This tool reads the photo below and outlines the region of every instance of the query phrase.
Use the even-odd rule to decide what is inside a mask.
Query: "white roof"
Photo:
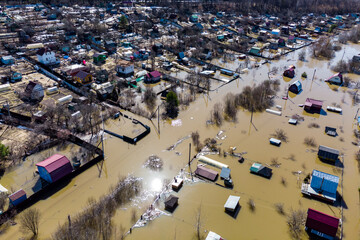
[[[6,193],[9,191],[7,189],[0,184],[0,193]]]
[[[221,236],[211,231],[210,231],[205,240],[220,240],[221,238]]]
[[[226,202],[224,206],[227,209],[235,209],[238,204],[238,203],[240,199],[240,198],[241,197],[237,196],[230,195]]]

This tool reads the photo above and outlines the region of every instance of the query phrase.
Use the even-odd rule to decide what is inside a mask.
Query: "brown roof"
[[[199,175],[200,176],[208,179],[212,181],[214,181],[216,178],[218,174],[219,173],[211,169],[209,169],[200,165],[198,165],[196,171],[195,169],[195,174]]]
[[[122,60],[121,59],[117,61],[116,64],[122,66],[129,66],[134,64],[130,62],[129,61],[123,60]]]
[[[81,79],[85,79],[89,74],[90,76],[90,73],[83,71],[79,71],[75,76],[75,77],[79,77]]]

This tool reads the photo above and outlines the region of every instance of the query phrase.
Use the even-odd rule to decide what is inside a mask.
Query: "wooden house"
[[[302,86],[301,82],[297,80],[298,81],[293,82],[289,87],[289,91],[296,94],[300,93],[302,90]]]
[[[304,105],[304,110],[305,110],[309,112],[313,112],[320,113],[322,108],[323,103],[324,102],[320,100],[316,100],[311,98],[307,98]]]
[[[105,62],[107,57],[105,53],[94,53],[93,58],[94,63],[96,64],[100,63],[104,63]]]
[[[86,84],[91,82],[92,80],[92,75],[90,73],[83,71],[79,71],[74,77],[73,75],[73,80],[81,84]]]
[[[338,218],[334,217],[313,209],[309,208],[307,213],[307,217],[305,225],[306,230],[310,233],[320,237],[322,237],[326,239],[334,239],[336,236],[338,229],[340,220]]]
[[[325,82],[329,82],[331,84],[341,85],[343,82],[343,77],[341,73],[337,73],[335,74],[326,80],[325,81]]]
[[[134,75],[134,64],[128,61],[122,60],[118,60],[115,69],[116,71],[118,76],[126,78],[126,77],[130,77],[130,76]]]
[[[36,164],[37,167],[41,178],[50,183],[56,182],[57,181],[69,174],[73,171],[72,165],[65,155],[56,154]]]
[[[321,145],[320,144],[318,151],[318,156],[319,158],[324,160],[334,162],[334,164],[337,159],[338,161],[339,154],[339,150],[338,150],[328,147]],[[335,131],[336,133],[336,128]]]
[[[289,68],[284,71],[283,76],[286,77],[290,78],[294,78],[295,74],[295,66],[291,65]]]
[[[145,75],[144,83],[156,83],[160,81],[161,77],[161,73],[157,71],[152,71],[154,72],[151,72]]]

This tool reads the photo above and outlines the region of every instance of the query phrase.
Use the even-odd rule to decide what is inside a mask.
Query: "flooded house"
[[[195,174],[199,176],[209,180],[211,181],[215,181],[219,173],[213,170],[200,165],[198,165],[196,171],[195,169]]]
[[[301,192],[305,195],[329,202],[333,204],[336,200],[337,189],[339,182],[339,177],[326,173],[317,170],[313,170],[312,174],[310,178],[310,184],[306,183],[303,183],[301,188]]]
[[[311,98],[307,98],[304,105],[304,110],[310,112],[320,113],[322,108],[323,103],[324,102],[320,100],[316,100]]]
[[[290,78],[294,78],[295,74],[295,66],[291,65],[292,66],[288,66],[290,67],[284,71],[283,76],[286,77]]]
[[[326,239],[335,239],[338,229],[340,221],[338,218],[334,217],[313,209],[309,208],[307,213],[307,217],[305,225],[305,229],[310,233],[323,238]]]
[[[339,150],[338,150],[328,147],[321,145],[320,144],[318,151],[318,157],[321,159],[335,163],[339,156]],[[326,129],[329,130],[329,129],[330,128]],[[336,133],[336,128],[335,131]]]
[[[272,175],[272,169],[266,167],[259,163],[253,163],[250,169],[250,173],[264,177],[270,179]]]
[[[289,91],[296,94],[300,93],[302,90],[302,86],[301,82],[297,80],[298,81],[293,82],[289,87]]]
[[[27,199],[27,197],[25,191],[22,189],[19,190],[14,193],[10,195],[9,196],[9,201],[12,206],[16,206],[20,204],[22,202]]]
[[[331,84],[341,85],[343,82],[343,77],[341,73],[337,73],[335,74],[329,78],[325,80],[325,82],[329,82]]]
[[[57,181],[69,174],[73,171],[72,165],[66,156],[58,154],[56,154],[36,164],[40,177],[44,180],[50,183],[56,182]]]
[[[262,50],[258,47],[252,47],[249,52],[250,55],[259,56],[261,55],[260,51]]]

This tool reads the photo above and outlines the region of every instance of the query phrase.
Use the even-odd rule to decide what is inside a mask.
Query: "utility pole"
[[[69,227],[68,225],[69,229],[70,239],[72,240],[73,238],[72,237],[71,224],[71,219],[70,215],[68,215],[68,219]]]
[[[189,162],[188,162],[191,178],[193,182],[193,177],[191,169],[191,143],[189,143]]]
[[[160,136],[160,116],[159,105],[157,110],[158,112],[158,132]]]

